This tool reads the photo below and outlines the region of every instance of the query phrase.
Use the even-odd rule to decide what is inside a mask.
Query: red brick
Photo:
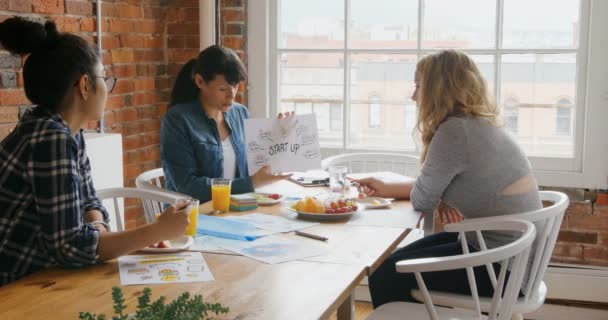
[[[222,0],[221,2],[222,12],[224,9],[222,8],[235,7],[243,7],[243,0]]]
[[[149,33],[153,34],[156,33],[160,33],[163,31],[164,27],[162,24],[156,21],[150,21],[140,20],[134,25],[134,29],[133,31],[140,33]]]
[[[133,62],[134,60],[134,51],[132,50],[122,50],[118,49],[116,50],[110,50],[111,55],[113,64],[114,63],[122,63]]]
[[[92,3],[88,1],[84,1],[80,0],[81,1],[66,0],[65,3],[66,9],[66,13],[70,14],[86,16],[90,16],[93,15],[93,7]]]
[[[16,122],[18,121],[19,107],[7,106],[0,106],[0,124],[5,123]]]
[[[32,0],[9,0],[8,4],[8,8],[10,11],[27,12],[32,12]]]
[[[155,88],[155,79],[153,78],[141,78],[134,80],[134,91],[145,91],[154,90]]]
[[[18,105],[31,104],[31,103],[26,97],[24,91],[20,90],[14,90],[7,89],[3,90],[0,90],[0,105],[6,106],[7,105]]]
[[[177,36],[171,35],[169,37],[168,35],[167,44],[168,48],[184,48],[185,46],[185,37],[181,36]]]
[[[133,82],[128,80],[123,80],[125,81],[117,81],[113,91],[114,94],[129,93],[133,92],[134,87],[134,83]]]
[[[242,9],[238,8],[236,9],[223,9],[221,13],[221,16],[222,22],[240,22],[244,21],[244,12]]]
[[[583,260],[583,249],[582,245],[558,243],[555,245],[552,256],[558,258],[562,259],[579,260]]]
[[[156,48],[161,49],[164,47],[163,38],[158,36],[158,37],[151,36],[144,39],[144,47],[147,48]]]
[[[143,141],[144,145],[152,145],[159,144],[160,142],[160,132],[150,132],[142,134],[143,138]]]
[[[126,208],[131,207],[135,207],[140,205],[141,203],[139,199],[135,198],[125,198],[124,203],[124,205]]]
[[[223,45],[234,50],[240,50],[244,49],[244,44],[245,42],[243,37],[235,36],[223,36],[222,39],[222,45]]]
[[[131,121],[136,121],[137,119],[137,111],[136,109],[131,107],[132,108],[124,108],[116,110],[115,113],[116,121],[120,122]]]
[[[160,132],[161,123],[160,120],[145,120],[144,125],[144,132]]]
[[[127,33],[135,31],[137,32],[137,30],[134,30],[134,25],[132,21],[117,19],[108,19],[106,24],[104,27],[104,31],[106,32],[123,33]],[[140,24],[139,20],[135,25],[136,26]]]
[[[562,242],[566,242],[586,244],[598,244],[598,232],[579,232],[573,231],[563,230],[559,232],[558,241]]]
[[[198,50],[192,49],[174,49],[169,52],[169,59],[174,62],[183,63],[185,63],[190,60],[197,57],[199,52]]]
[[[144,19],[157,19],[161,17],[164,11],[160,8],[148,7],[144,7],[143,14]]]
[[[121,124],[122,128],[123,128],[122,133],[127,136],[135,135],[139,134],[143,132],[144,125],[143,123],[139,121],[134,121],[136,122],[126,122]]]
[[[111,68],[111,73],[115,76],[119,78],[119,81],[129,81],[131,80],[123,79],[121,78],[132,78],[136,76],[136,66],[132,64],[126,64],[124,65],[116,65]]]
[[[608,221],[605,217],[593,216],[589,216],[584,215],[580,216],[572,216],[568,217],[568,227],[570,230],[591,231],[601,231],[608,230]]]
[[[130,207],[125,209],[125,216],[124,216],[126,221],[136,221],[144,217],[143,208],[142,206],[139,206],[135,207]]]
[[[139,107],[137,108],[138,114],[138,119],[160,119],[159,114],[159,106],[153,105],[151,106],[145,106]]]
[[[167,31],[169,34],[186,35],[197,35],[199,30],[199,24],[197,23],[185,23],[181,22],[183,23],[171,23],[167,24]]]
[[[144,46],[144,40],[143,36],[134,34],[123,34],[119,35],[119,42],[121,47],[138,48],[143,48]]]
[[[96,23],[96,19],[94,18],[86,17],[82,17],[84,18],[80,18],[80,30],[84,32],[91,32],[96,31],[97,28]]]
[[[65,13],[64,0],[32,0],[32,12],[37,13],[41,13],[60,14]]]
[[[139,148],[141,148],[144,144],[144,140],[142,135],[134,135],[132,136],[127,136],[123,138],[123,147],[125,151],[132,150]]]
[[[181,7],[198,8],[199,2],[199,0],[174,0],[174,6]]]
[[[125,96],[123,95],[115,95],[113,94],[108,97],[106,104],[106,110],[112,110],[121,108],[125,106],[126,106],[125,100]]]
[[[60,31],[64,32],[68,32],[75,33],[80,31],[80,22],[78,18],[63,16],[59,16],[54,19],[57,26]]]
[[[592,215],[593,211],[592,203],[589,201],[572,201],[566,211],[566,214],[570,216]]]
[[[125,177],[128,178],[135,178],[140,174],[143,172],[143,171],[140,166],[141,165],[136,164],[134,165],[126,165],[125,168]]]
[[[593,214],[601,217],[608,218],[608,205],[595,205],[593,209]]]
[[[583,250],[583,255],[585,260],[603,260],[607,262],[608,264],[608,247],[600,246],[585,246]]]

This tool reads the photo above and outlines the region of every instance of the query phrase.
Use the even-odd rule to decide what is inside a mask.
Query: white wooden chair
[[[551,191],[540,191],[541,200],[551,202],[550,206],[530,212],[505,216],[463,220],[468,223],[488,223],[499,220],[515,219],[527,221],[534,223],[537,229],[537,236],[532,248],[531,266],[529,280],[523,291],[525,295],[517,299],[513,307],[514,315],[513,319],[523,319],[523,313],[530,313],[543,305],[547,292],[547,288],[543,280],[544,275],[548,266],[558,235],[563,216],[569,204],[568,197],[563,193]],[[468,296],[450,293],[431,291],[430,294],[434,302],[440,305],[461,308],[474,309],[476,304]],[[491,308],[491,300],[487,298],[480,298],[481,310],[488,312]],[[420,290],[412,290],[413,297],[420,301],[424,301],[424,293]]]
[[[447,225],[444,229],[448,232],[458,232],[464,253],[456,256],[405,260],[396,263],[396,272],[409,273],[414,273],[419,287],[424,296],[424,304],[404,302],[393,302],[385,304],[376,309],[367,320],[410,319],[482,319],[480,304],[473,267],[486,265],[491,274],[496,278],[492,264],[500,261],[501,269],[496,282],[494,295],[491,299],[491,307],[488,312],[487,319],[508,320],[512,315],[512,307],[521,289],[525,269],[528,259],[530,250],[535,234],[535,226],[530,222],[518,220],[500,220],[487,222],[465,222]],[[422,273],[427,272],[451,270],[466,269],[468,281],[471,289],[471,298],[475,305],[475,311],[449,308],[434,306],[437,302],[432,299],[425,285]],[[518,231],[522,233],[517,240],[499,247],[469,254],[464,232],[475,232],[478,240],[481,244],[485,244],[481,232],[489,230],[512,231]],[[505,281],[507,265],[511,266],[509,278]]]
[[[347,167],[349,173],[362,173],[387,171],[414,178],[418,175],[420,168],[420,161],[419,157],[401,154],[389,153],[350,153],[328,157],[322,161],[322,166],[323,170],[327,170],[330,166],[343,165]]]
[[[111,200],[113,205],[108,212],[113,210],[116,223],[116,231],[124,231],[124,212],[123,200],[126,198],[134,198],[141,199],[143,202],[148,201],[152,201],[160,203],[166,203],[173,204],[176,200],[175,195],[157,190],[148,190],[133,188],[110,188],[106,189],[97,190],[97,196],[101,201]],[[156,216],[151,217],[146,216],[146,222],[149,223],[155,222]]]
[[[136,177],[135,182],[137,188],[141,189],[161,191],[174,196],[175,200],[187,198],[191,198],[190,196],[176,192],[167,190],[163,187],[164,173],[163,168],[157,168],[142,173]],[[156,215],[163,211],[163,204],[157,201],[143,199],[143,206],[147,221],[154,221]]]

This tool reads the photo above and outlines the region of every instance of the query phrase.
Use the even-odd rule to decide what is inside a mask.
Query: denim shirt
[[[223,162],[223,150],[218,128],[214,119],[210,118],[204,110],[200,101],[197,99],[189,103],[178,104],[171,107],[164,116],[161,127],[161,156],[167,189],[189,195],[203,202],[211,200],[211,178],[222,178],[224,173]],[[234,103],[230,109],[223,115],[231,133],[229,138],[235,152],[237,168],[231,191],[235,194],[254,191],[252,179],[248,174],[244,130],[244,120],[249,118],[249,111],[242,105]]]

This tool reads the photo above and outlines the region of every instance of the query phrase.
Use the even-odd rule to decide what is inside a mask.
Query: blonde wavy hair
[[[451,116],[456,115],[462,115],[486,118],[492,125],[500,126],[499,111],[489,94],[486,83],[476,65],[469,56],[462,52],[454,50],[444,50],[439,52],[425,56],[417,63],[416,74],[418,88],[417,103],[420,110],[416,127],[420,133],[423,146],[421,161],[425,160],[431,140],[441,123]]]

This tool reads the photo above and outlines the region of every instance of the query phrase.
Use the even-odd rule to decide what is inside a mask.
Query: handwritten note
[[[247,145],[247,154],[249,174],[252,175],[265,165],[270,165],[274,172],[306,171],[321,168],[321,156],[315,114],[308,114],[280,119],[249,119],[245,121],[245,133]]]

